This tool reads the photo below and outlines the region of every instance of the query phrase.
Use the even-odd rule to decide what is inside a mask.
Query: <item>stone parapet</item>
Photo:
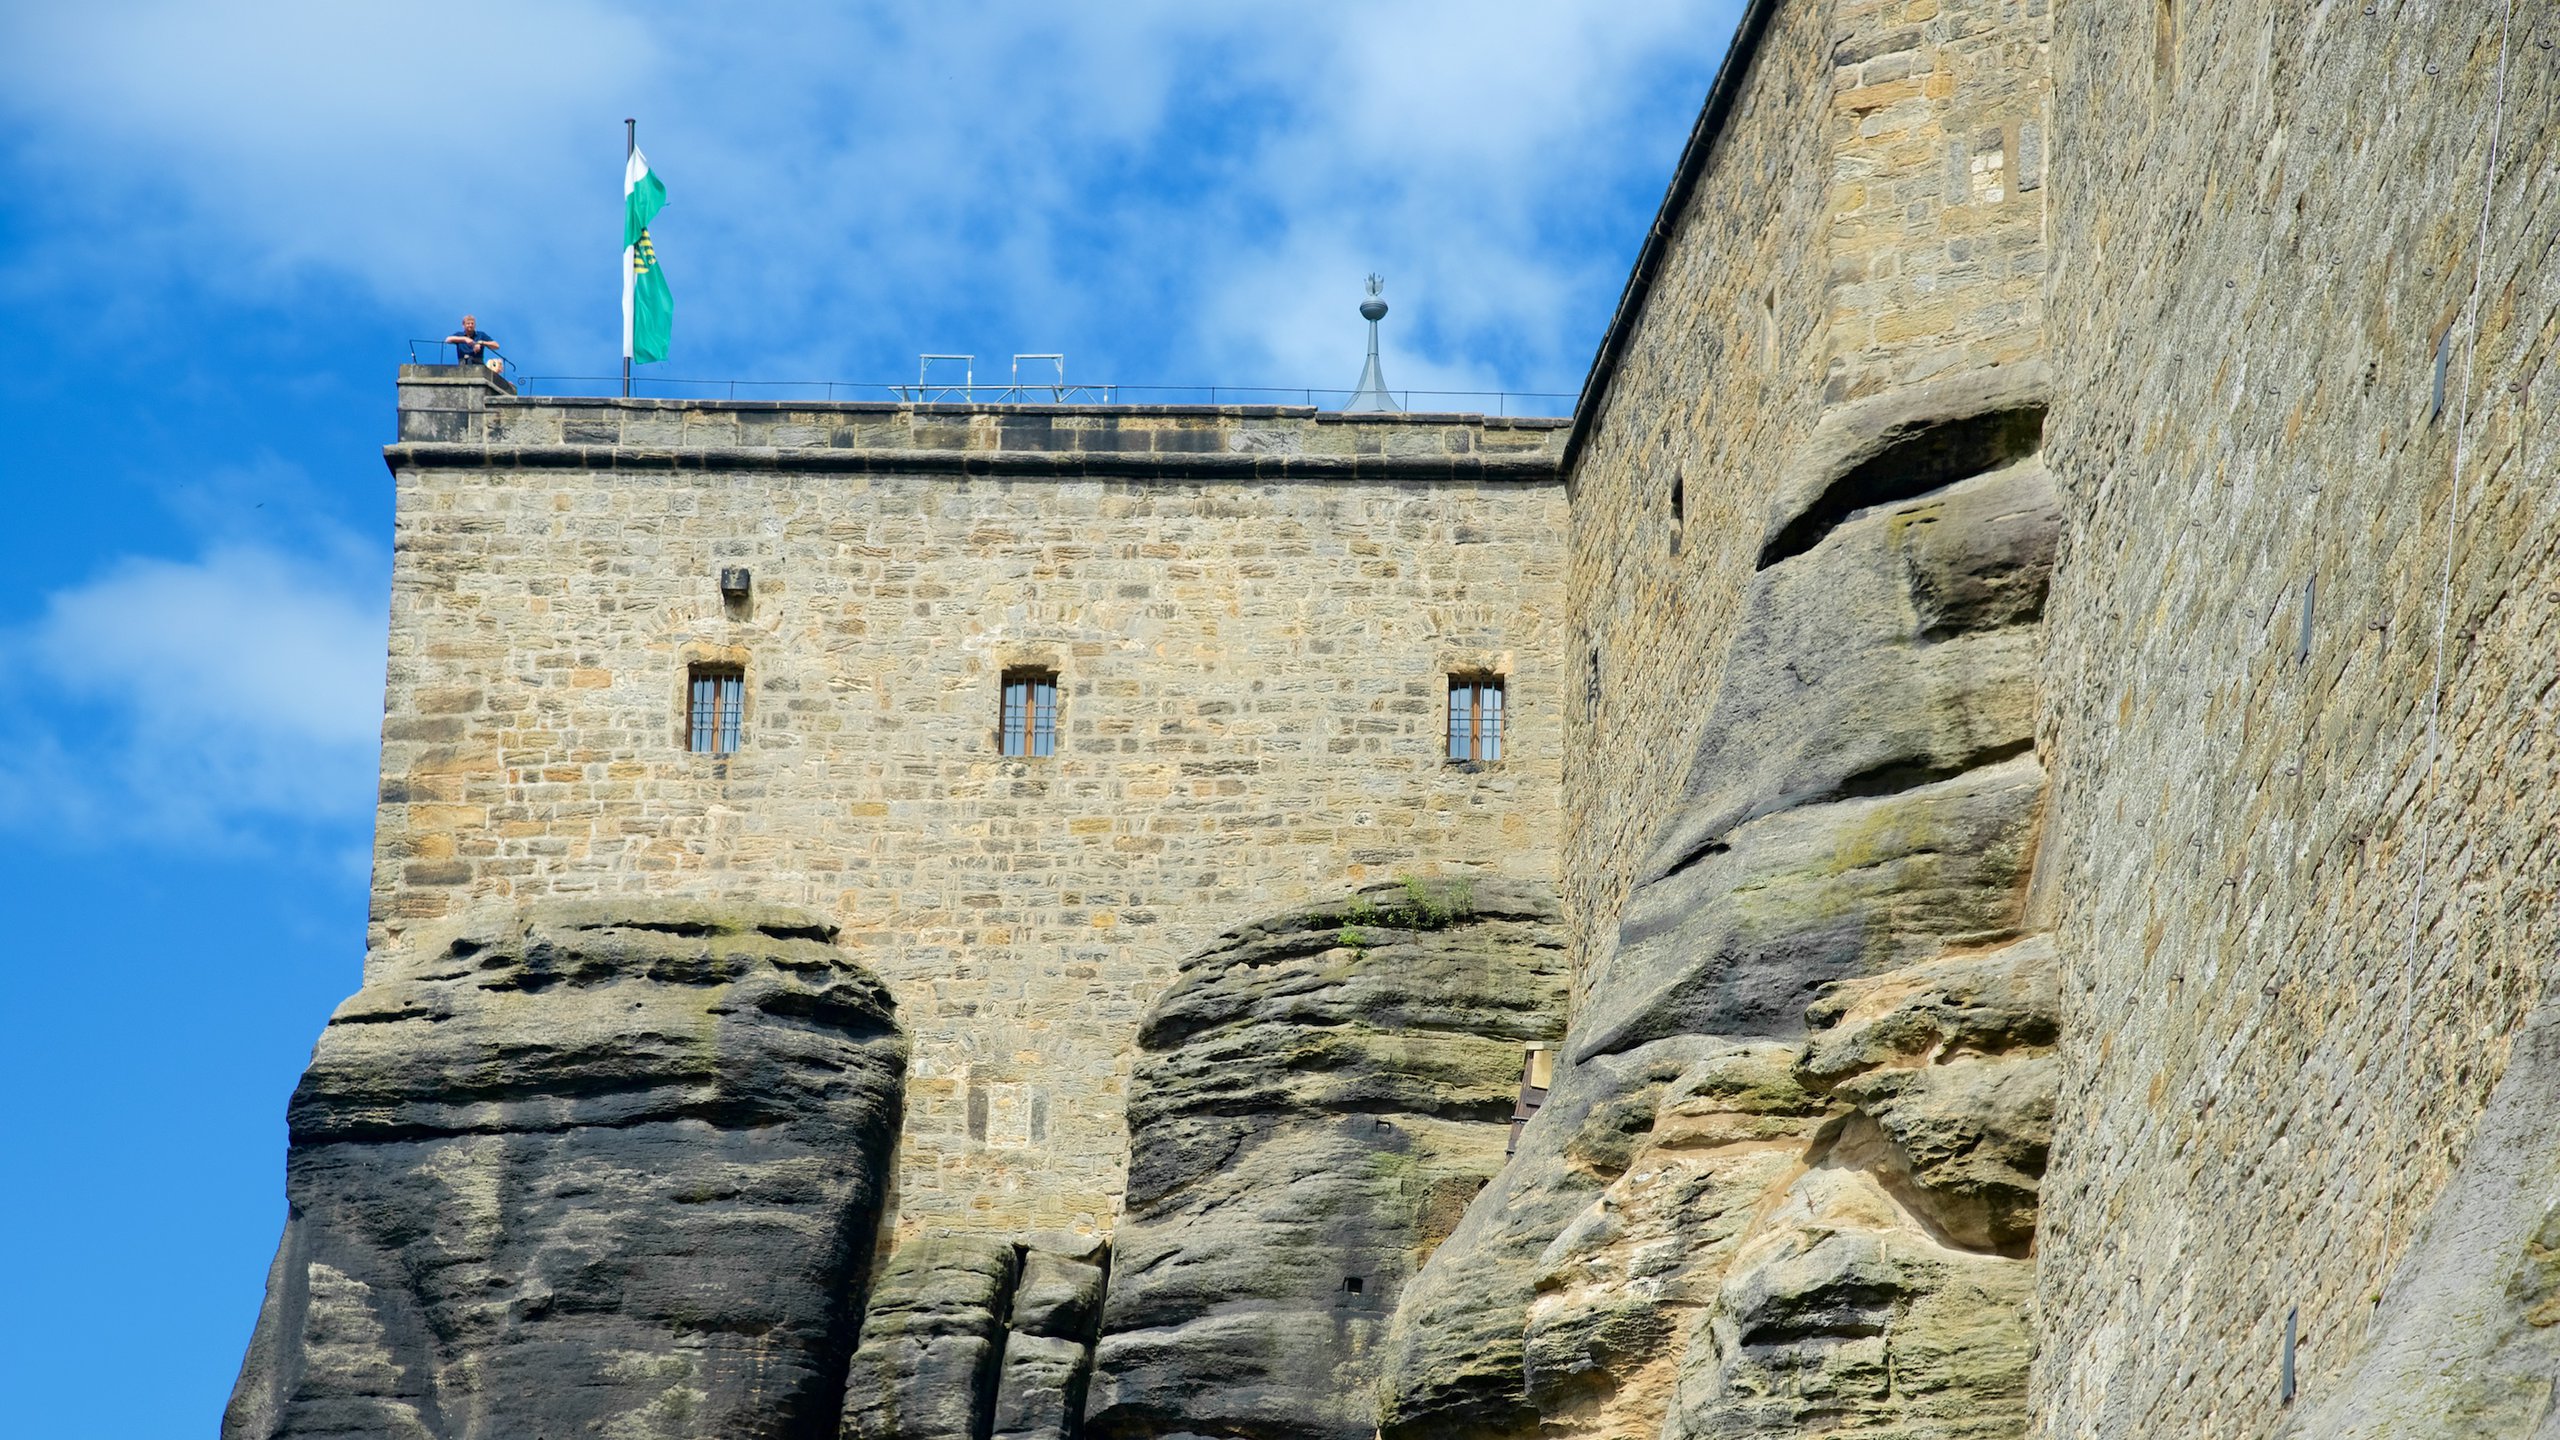
[[[385,452],[391,468],[451,465],[549,469],[733,469],[898,474],[1209,477],[1251,479],[1554,479],[1568,420],[1459,414],[1350,415],[1291,406],[938,405],[522,397],[475,387],[469,367],[409,367],[402,367],[400,442]]]
[[[513,396],[516,388],[501,375],[482,366],[405,364],[399,367],[397,396],[398,434],[402,441],[451,441],[480,436],[486,432],[486,405],[492,397]]]

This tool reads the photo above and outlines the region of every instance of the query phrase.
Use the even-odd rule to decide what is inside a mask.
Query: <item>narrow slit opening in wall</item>
[[[1670,530],[1669,539],[1670,553],[1675,557],[1681,553],[1685,520],[1685,476],[1675,473],[1670,492]]]
[[[2317,572],[2305,579],[2301,596],[2294,661],[2298,664],[2305,662],[2310,652],[2312,629],[2315,616]]]
[[[2440,336],[2433,363],[2430,406],[2428,419],[2430,424],[2440,421],[2445,409],[2449,364],[2453,341],[2453,327],[2449,325]]]
[[[1036,758],[1054,755],[1057,713],[1057,673],[1048,669],[1020,668],[1005,671],[1002,678],[1002,700],[1000,718],[1000,750],[1007,757]]]
[[[1449,676],[1448,734],[1448,761],[1455,763],[1492,763],[1502,758],[1505,711],[1504,680],[1498,675],[1457,673]]]
[[[743,668],[735,665],[699,664],[688,667],[688,748],[694,753],[724,756],[735,753],[742,739]]]

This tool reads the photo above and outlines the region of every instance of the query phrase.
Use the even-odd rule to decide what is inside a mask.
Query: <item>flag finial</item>
[[[1344,408],[1346,412],[1371,413],[1393,413],[1401,410],[1384,387],[1379,356],[1379,323],[1390,309],[1382,297],[1384,282],[1381,276],[1373,272],[1366,277],[1366,297],[1358,310],[1370,326],[1367,358],[1357,391]]]

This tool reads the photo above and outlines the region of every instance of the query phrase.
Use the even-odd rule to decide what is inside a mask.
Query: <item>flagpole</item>
[[[629,398],[631,394],[631,343],[628,288],[631,284],[630,261],[626,255],[624,284],[626,292],[624,303],[625,311],[624,354],[622,358],[622,397]],[[626,178],[631,155],[636,152],[636,118],[626,117]]]

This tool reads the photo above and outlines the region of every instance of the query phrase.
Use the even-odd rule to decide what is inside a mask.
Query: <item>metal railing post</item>
[[[1014,375],[1013,383],[984,386],[992,400],[980,396],[974,377],[974,355],[925,355],[916,384],[837,381],[765,381],[737,378],[695,380],[649,377],[663,387],[693,386],[699,394],[724,394],[734,404],[743,389],[817,388],[828,404],[843,399],[859,401],[867,391],[879,391],[892,403],[920,405],[997,403],[1054,404],[1144,405],[1289,403],[1283,397],[1295,393],[1308,408],[1321,409],[1329,402],[1318,396],[1341,397],[1349,392],[1280,387],[1065,384],[1061,371],[1055,383],[1025,385]],[[1536,401],[1574,401],[1573,392],[1452,391],[1406,391],[1394,392],[1409,410],[1417,397],[1436,402],[1496,401],[1493,414],[1508,419],[1513,397],[1532,403],[1523,416],[1547,413],[1533,407]],[[559,384],[559,397],[589,393],[579,387],[599,382],[613,386],[616,376],[526,374],[512,358],[500,357],[502,370],[523,395],[534,395],[542,384]],[[446,342],[409,337],[404,341],[410,364],[447,364],[438,352]],[[962,359],[965,371],[960,385],[934,385],[929,378],[930,360]],[[642,396],[643,377],[635,376],[634,397]],[[1027,353],[1019,358],[1056,359]],[[1206,395],[1206,402],[1179,397]],[[1553,408],[1569,416],[1570,405]]]

